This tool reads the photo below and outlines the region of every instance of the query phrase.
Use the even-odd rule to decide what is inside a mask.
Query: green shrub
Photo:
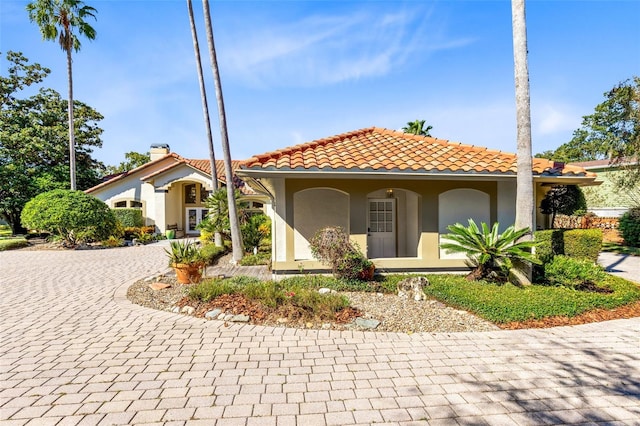
[[[606,274],[603,269],[587,259],[581,259],[558,255],[550,262],[545,265],[545,279],[551,285],[561,286],[576,289],[591,287],[600,283],[606,278]]]
[[[444,236],[449,242],[442,243],[440,247],[448,253],[464,253],[467,257],[467,265],[473,269],[466,279],[472,280],[489,279],[493,281],[507,281],[511,270],[521,268],[527,263],[540,263],[529,250],[535,246],[536,242],[531,240],[519,240],[530,232],[528,228],[517,230],[512,224],[499,235],[499,223],[494,223],[491,229],[483,222],[479,228],[473,219],[468,219],[468,227],[458,223],[447,227],[449,233]]]
[[[569,257],[580,259],[587,259],[595,263],[602,246],[603,235],[601,229],[574,229],[564,231],[564,252],[563,254]]]
[[[0,251],[9,250],[25,247],[28,245],[28,241],[22,237],[18,237],[14,238],[0,239]]]
[[[264,214],[256,214],[249,216],[245,223],[242,224],[241,228],[241,232],[245,249],[249,251],[253,250],[254,248],[258,249],[260,247],[263,240],[270,237],[270,227],[271,227],[269,218]]]
[[[112,209],[114,215],[119,222],[125,227],[140,227],[144,226],[144,221],[142,216],[142,212],[140,209],[128,208],[121,208],[117,209]]]
[[[189,287],[188,296],[196,300],[199,300],[204,302],[208,302],[224,294],[233,294],[238,292],[239,286],[229,280],[213,279],[208,279]]]
[[[141,234],[154,234],[155,230],[155,226],[143,226],[141,227],[124,227],[122,233],[123,231],[123,236],[125,240],[133,240],[131,239],[136,238]]]
[[[30,229],[47,231],[59,236],[69,245],[75,245],[83,242],[104,240],[109,237],[116,227],[116,219],[112,212],[107,205],[98,199],[81,191],[59,190],[54,190],[40,194],[27,202],[22,212],[21,219],[24,226]]]
[[[562,254],[564,253],[564,230],[560,229],[552,229],[550,230],[543,230],[534,232],[534,239],[537,243],[535,251],[536,256],[542,263],[546,263],[552,260],[555,255]]]
[[[640,207],[632,207],[630,210],[623,214],[619,221],[619,231],[624,240],[626,245],[633,247],[640,247]]]
[[[200,250],[202,256],[206,263],[210,265],[215,263],[215,261],[224,255],[228,250],[224,247],[218,247],[213,244],[208,244],[202,246]]]

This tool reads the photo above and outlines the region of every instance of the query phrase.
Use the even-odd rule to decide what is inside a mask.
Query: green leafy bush
[[[331,267],[333,273],[336,277],[349,280],[365,279],[365,272],[373,267],[373,263],[365,257],[356,244],[352,243],[343,228],[328,226],[317,231],[310,241],[310,246],[313,257],[317,259],[321,262]]]
[[[593,262],[596,262],[602,246],[603,235],[602,230],[598,229],[574,229],[564,231],[564,255],[578,259],[587,259]]]
[[[50,232],[61,237],[67,245],[75,245],[82,242],[99,241],[108,238],[113,232],[116,227],[116,220],[111,210],[107,205],[98,199],[81,191],[59,190],[54,190],[40,194],[27,202],[22,212],[21,218],[23,226],[32,229]]]
[[[555,255],[562,254],[564,253],[564,230],[560,229],[553,229],[549,230],[543,230],[534,232],[534,239],[536,242],[535,255],[542,263],[546,263],[552,260]]]
[[[254,248],[259,249],[263,240],[270,237],[270,229],[271,227],[269,218],[263,214],[255,214],[248,217],[248,219],[241,225],[241,232],[245,249],[249,251],[253,250]]]
[[[560,255],[553,258],[553,260],[545,265],[545,279],[551,285],[562,286],[575,289],[590,288],[599,284],[605,280],[606,274],[602,268],[587,259],[579,259]]]
[[[128,208],[120,208],[112,210],[117,220],[125,227],[140,227],[144,226],[144,221],[142,216],[142,212],[140,209]]]
[[[632,207],[630,210],[623,214],[619,221],[619,231],[624,240],[626,245],[633,247],[640,247],[640,207]]]
[[[471,273],[466,278],[470,280],[489,279],[493,281],[506,281],[511,270],[525,262],[540,263],[529,250],[536,245],[535,241],[517,241],[530,232],[528,228],[516,230],[514,226],[508,227],[502,234],[498,233],[500,223],[495,222],[490,230],[486,223],[481,223],[481,230],[473,219],[469,219],[467,228],[459,223],[448,226],[449,233],[444,237],[451,242],[441,244],[440,247],[448,252],[463,253],[469,258],[467,263],[472,269]]]

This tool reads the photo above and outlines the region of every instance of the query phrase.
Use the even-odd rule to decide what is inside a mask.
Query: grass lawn
[[[10,237],[12,234],[11,229],[9,225],[0,225],[0,237]]]
[[[13,249],[24,247],[28,245],[28,243],[26,239],[22,237],[0,237],[0,251],[8,250]]]
[[[612,309],[640,300],[640,287],[621,278],[609,275],[600,286],[613,290],[612,294],[575,290],[569,288],[538,285],[519,287],[509,284],[502,285],[480,282],[469,282],[462,278],[445,275],[429,275],[431,285],[424,291],[429,295],[447,304],[467,310],[496,324],[539,319],[558,316],[573,317],[594,309]]]

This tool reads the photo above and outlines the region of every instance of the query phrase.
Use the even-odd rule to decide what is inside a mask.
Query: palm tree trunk
[[[219,72],[216,54],[208,0],[203,0],[203,9],[212,70],[214,79],[219,115],[225,174],[227,185],[227,194],[229,206],[229,214],[233,256],[233,261],[238,262],[242,259],[243,255],[242,237],[239,224],[236,201],[234,194],[235,190],[228,137],[226,121],[226,116]]]
[[[517,125],[517,177],[516,210],[515,224],[517,229],[528,228],[533,230],[534,201],[532,166],[532,154],[529,79],[527,56],[527,44],[525,6],[525,0],[512,0],[512,15],[513,37],[515,84]],[[530,283],[532,276],[531,268],[529,267],[525,277],[521,277],[524,283]],[[523,238],[531,239],[531,234]]]
[[[75,148],[74,116],[73,105],[73,89],[72,66],[72,59],[71,48],[66,51],[67,55],[68,81],[68,117],[69,139],[69,155],[70,177],[70,190],[76,190],[76,171]]]
[[[202,66],[196,27],[193,13],[192,0],[187,0],[188,9],[193,42],[197,69],[200,89],[203,113],[207,135],[209,148],[209,157],[211,170],[212,188],[214,192],[218,190],[217,172],[216,167],[212,133],[211,128],[207,97],[203,74]]]

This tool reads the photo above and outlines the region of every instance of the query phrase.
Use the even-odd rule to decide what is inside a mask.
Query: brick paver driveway
[[[379,333],[311,331],[236,325],[226,328],[218,321],[208,322],[130,305],[122,296],[127,281],[165,268],[165,258],[161,247],[151,246],[98,251],[59,252],[49,251],[0,252],[1,313],[0,424],[204,424],[261,425],[368,424],[380,422],[399,424],[525,425],[581,423],[640,424],[640,319],[540,330],[408,335]]]

